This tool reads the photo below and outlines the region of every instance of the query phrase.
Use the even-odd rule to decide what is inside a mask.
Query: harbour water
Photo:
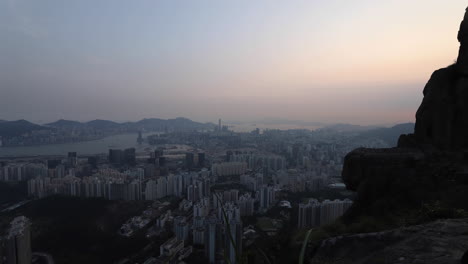
[[[135,132],[130,134],[124,134],[111,136],[96,140],[90,141],[71,143],[46,145],[32,146],[6,147],[0,147],[0,157],[36,156],[39,155],[65,155],[69,152],[76,152],[80,155],[87,155],[108,153],[108,150],[112,148],[119,149],[132,148],[132,147],[136,148],[136,151],[143,151],[143,149],[149,147],[148,143],[137,144],[137,138],[138,136]],[[144,133],[143,137],[150,135],[156,133]]]

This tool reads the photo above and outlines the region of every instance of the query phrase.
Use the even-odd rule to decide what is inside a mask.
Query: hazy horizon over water
[[[76,152],[80,155],[105,154],[110,148],[122,149],[134,147],[138,151],[150,146],[146,143],[138,144],[137,139],[138,135],[135,133],[128,133],[126,134],[115,135],[96,140],[71,143],[28,146],[4,147],[0,147],[0,157],[30,156],[43,155],[65,155],[69,152]],[[143,133],[143,137],[157,133],[155,132],[149,132],[147,133]]]
[[[321,128],[327,125],[311,125],[289,124],[269,124],[258,122],[246,122],[244,123],[240,123],[232,124],[228,123],[226,124],[229,128],[231,130],[235,132],[249,132],[254,130],[258,127],[260,130],[275,129],[283,130],[296,129],[302,129],[313,130]]]

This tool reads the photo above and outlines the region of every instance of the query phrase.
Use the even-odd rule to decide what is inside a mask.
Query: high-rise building
[[[109,149],[109,155],[108,160],[109,158],[109,163],[114,164],[121,164],[123,160],[124,154],[123,156],[123,151],[120,149]]]
[[[250,193],[247,193],[239,197],[238,204],[240,211],[241,216],[249,216],[253,215],[254,211],[254,199],[252,198]]]
[[[61,160],[47,160],[47,163],[48,169],[55,169],[60,163],[61,165]]]
[[[77,160],[78,162],[77,156],[77,152],[68,152],[68,158],[67,160],[68,166],[73,167],[73,168],[77,166]]]
[[[173,176],[174,177],[173,181],[174,189],[173,191],[175,196],[180,197],[185,193],[183,186],[183,176],[180,174],[178,174]]]
[[[158,161],[159,167],[160,168],[165,168],[166,166],[166,157],[159,157]]]
[[[236,256],[241,255],[242,245],[242,222],[238,221],[231,221],[228,225],[228,230],[225,230],[226,234],[225,235],[225,240],[227,252],[226,253],[227,256],[230,261],[230,263],[234,264],[238,263],[235,261],[237,260]]]
[[[315,227],[320,225],[320,203],[315,199],[308,199],[310,200],[306,203],[300,203],[299,205],[298,218],[298,226],[299,228],[310,227]]]
[[[194,167],[194,154],[192,153],[186,153],[185,156],[185,162],[186,168],[190,170],[191,169]]]
[[[98,157],[94,156],[90,157],[88,157],[88,164],[93,168],[97,168],[98,161]]]
[[[321,203],[314,199],[310,199],[307,203],[303,203],[299,204],[298,221],[298,226],[299,228],[320,226],[321,225],[329,223],[335,220],[345,213],[348,208],[352,205],[352,201],[348,199],[342,200],[333,200],[335,201],[326,200]]]
[[[167,179],[164,177],[159,177],[157,180],[157,199],[159,199],[167,196]]]
[[[215,264],[216,262],[216,255],[218,248],[219,244],[218,243],[219,239],[218,238],[219,226],[218,221],[216,217],[211,217],[207,219],[207,224],[205,232],[205,255],[206,255],[208,259],[210,264]]]
[[[205,228],[203,227],[197,227],[199,228],[194,228],[193,233],[193,244],[198,245],[202,245],[204,244],[205,236]]]
[[[332,201],[328,200],[323,201],[321,205],[321,210],[320,215],[321,219],[320,223],[321,225],[329,223],[340,217],[340,216],[344,214],[348,208],[352,205],[352,201],[348,199],[343,200],[339,200],[337,199]]]
[[[129,148],[124,150],[124,160],[126,164],[128,164],[132,165],[136,163],[136,157],[135,148]]]
[[[205,165],[205,153],[198,153],[198,164],[197,164],[199,168],[203,168]]]
[[[166,196],[172,196],[174,195],[175,183],[175,179],[173,174],[169,174],[171,175],[165,176],[167,184],[166,191]]]
[[[214,176],[228,176],[239,175],[244,174],[247,170],[247,163],[243,162],[225,162],[221,163],[213,164],[211,170]]]
[[[156,181],[152,180],[150,180],[146,182],[145,191],[145,199],[148,200],[156,200],[157,198],[157,185]]]
[[[141,192],[141,183],[139,180],[135,180],[128,184],[127,185],[127,195],[126,200],[141,200],[142,197]]]
[[[260,209],[262,210],[266,210],[270,209],[273,204],[275,200],[275,192],[274,187],[270,186],[263,185],[259,192],[260,197],[259,202],[260,200]]]
[[[174,232],[176,236],[177,239],[182,241],[186,241],[188,240],[189,230],[189,225],[187,222],[187,218],[183,216],[176,216],[178,217],[174,218]]]
[[[8,264],[31,264],[32,255],[31,246],[31,224],[28,218],[23,216],[15,217],[11,224],[11,226],[7,236],[6,249],[6,259]]]
[[[137,140],[138,144],[141,144],[143,142],[142,131],[138,131],[138,136]]]
[[[65,166],[61,164],[60,164],[56,166],[55,171],[55,176],[58,178],[63,178],[65,175]]]

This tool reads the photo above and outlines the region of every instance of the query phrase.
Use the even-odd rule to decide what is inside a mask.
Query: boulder
[[[383,264],[390,263],[395,264],[416,263],[447,264],[460,264],[464,254],[468,248],[468,219],[444,219],[421,225],[403,227],[382,232],[347,235],[330,238],[323,241],[316,251],[310,263],[329,263],[352,264]]]

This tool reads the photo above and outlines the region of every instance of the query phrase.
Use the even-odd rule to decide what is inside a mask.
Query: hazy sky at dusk
[[[368,124],[379,124],[412,121],[422,98],[422,89],[433,71],[454,62],[458,52],[457,31],[468,2],[460,0],[397,0],[391,1],[355,0],[251,1],[178,0],[156,1],[83,0],[75,1],[51,0],[0,0],[0,119],[26,119],[38,122],[46,122],[61,118],[78,120],[107,119],[122,121],[152,117],[169,118],[184,116],[198,121],[235,120],[260,120],[266,118]]]

